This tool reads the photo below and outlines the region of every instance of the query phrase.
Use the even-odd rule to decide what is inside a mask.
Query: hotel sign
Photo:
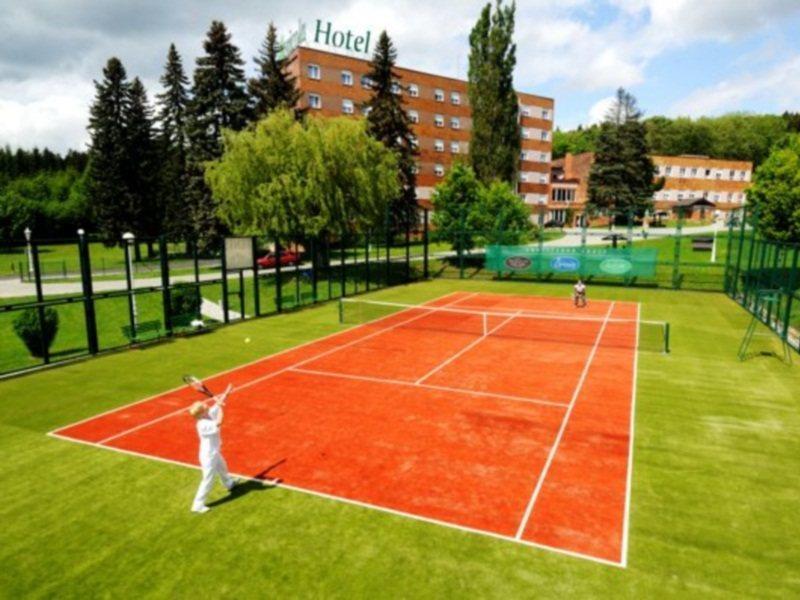
[[[333,23],[329,21],[325,22],[317,18],[312,29],[309,29],[305,22],[298,21],[298,28],[287,37],[280,42],[281,50],[278,58],[286,58],[294,49],[302,44],[325,48],[332,48],[349,53],[360,55],[369,55],[372,35],[370,30],[360,34],[347,30],[335,29]],[[309,37],[309,32],[313,30],[313,34]]]

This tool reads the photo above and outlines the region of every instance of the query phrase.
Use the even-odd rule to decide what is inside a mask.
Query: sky
[[[379,32],[385,28],[397,46],[400,66],[461,78],[466,76],[469,32],[486,0],[243,0],[212,1],[192,0],[0,0],[0,145],[49,147],[57,151],[86,148],[88,111],[94,95],[93,81],[101,77],[103,64],[113,55],[121,59],[130,77],[140,76],[152,98],[160,90],[158,82],[169,44],[174,41],[190,72],[211,20],[224,21],[247,62],[248,75],[255,69],[252,59],[262,41],[268,22],[274,21],[281,34],[295,28],[299,18],[312,25],[317,19],[332,22],[335,29]],[[518,0],[516,31],[517,52],[516,89],[555,98],[555,126],[565,129],[600,121],[617,87],[624,86],[636,96],[646,115],[689,116],[716,115],[734,111],[763,112],[800,111],[800,0]]]

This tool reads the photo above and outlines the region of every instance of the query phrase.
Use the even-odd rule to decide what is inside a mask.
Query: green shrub
[[[190,315],[195,316],[199,314],[200,310],[201,300],[199,290],[192,286],[184,286],[176,286],[171,293],[171,316],[177,316]]]
[[[39,358],[43,357],[43,347],[49,349],[55,339],[58,329],[59,319],[57,311],[50,307],[45,307],[44,312],[43,325],[40,325],[38,309],[31,308],[23,311],[13,321],[14,330],[23,342],[32,356]]]

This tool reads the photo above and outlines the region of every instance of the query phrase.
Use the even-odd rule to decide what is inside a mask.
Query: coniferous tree
[[[87,189],[89,201],[98,230],[110,243],[119,241],[123,232],[134,228],[136,222],[133,202],[126,182],[127,138],[126,117],[128,113],[130,100],[130,84],[127,80],[125,70],[118,58],[110,58],[103,70],[103,79],[95,83],[96,93],[90,114],[89,131],[91,136]]]
[[[470,34],[470,48],[468,78],[468,90],[471,108],[472,122],[470,149],[470,161],[479,179],[485,183],[497,178],[512,183],[516,183],[521,145],[521,135],[518,120],[518,101],[513,85],[513,73],[516,62],[516,46],[513,41],[515,14],[515,2],[508,6],[502,6],[502,0],[498,0],[493,12],[490,4],[486,5]]]
[[[240,130],[247,124],[250,113],[242,60],[238,49],[231,41],[231,36],[222,22],[213,21],[204,42],[205,54],[197,59],[187,123],[187,133],[189,144],[187,171],[187,188],[185,197],[191,231],[202,248],[221,234],[221,227],[215,213],[214,201],[205,183],[203,163],[218,158],[222,151],[222,129]]]
[[[125,131],[125,181],[131,204],[131,214],[134,219],[134,231],[138,236],[155,237],[160,235],[163,224],[163,212],[157,188],[158,158],[153,123],[152,109],[149,105],[145,88],[137,76],[128,89],[129,99],[124,113]],[[152,256],[152,241],[148,241],[148,247]]]
[[[391,204],[391,226],[396,231],[404,230],[407,225],[413,225],[416,219],[416,207],[415,142],[407,112],[403,108],[404,101],[401,94],[400,77],[394,70],[397,54],[393,44],[384,30],[379,37],[367,76],[370,82],[371,98],[366,102],[368,129],[371,135],[382,142],[386,147],[394,151],[398,158],[399,178],[402,186],[401,195]]]
[[[652,194],[664,184],[654,179],[657,172],[650,158],[645,126],[641,119],[642,114],[637,107],[635,98],[620,87],[615,101],[601,126],[597,141],[597,149],[589,178],[589,203],[593,208],[611,210],[617,213],[628,213],[641,216],[652,204]]]
[[[274,24],[270,22],[267,33],[258,55],[254,60],[258,68],[257,76],[249,80],[248,88],[254,103],[253,109],[255,118],[261,118],[267,115],[273,110],[280,107],[295,108],[301,95],[296,86],[296,78],[288,74],[286,70],[287,62],[286,58],[277,58],[281,49],[277,39],[277,32]]]
[[[164,213],[164,231],[172,239],[176,240],[185,238],[190,234],[189,216],[184,199],[187,181],[187,136],[186,129],[187,111],[189,102],[188,87],[189,81],[185,73],[180,55],[172,43],[168,52],[164,73],[159,80],[165,90],[157,96],[159,106],[157,120],[160,128],[158,141],[161,166],[159,177],[159,190]]]

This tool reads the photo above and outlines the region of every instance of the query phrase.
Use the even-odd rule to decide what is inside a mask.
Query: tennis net
[[[462,308],[407,304],[351,298],[341,298],[339,306],[339,321],[344,324],[373,326],[377,329],[398,330],[415,330],[432,333],[439,332],[482,337],[499,337],[534,342],[585,345],[595,345],[601,332],[600,344],[604,347],[630,348],[647,351],[668,353],[670,346],[670,328],[668,322],[643,320],[627,318],[611,318],[544,312],[504,310],[478,310]]]

